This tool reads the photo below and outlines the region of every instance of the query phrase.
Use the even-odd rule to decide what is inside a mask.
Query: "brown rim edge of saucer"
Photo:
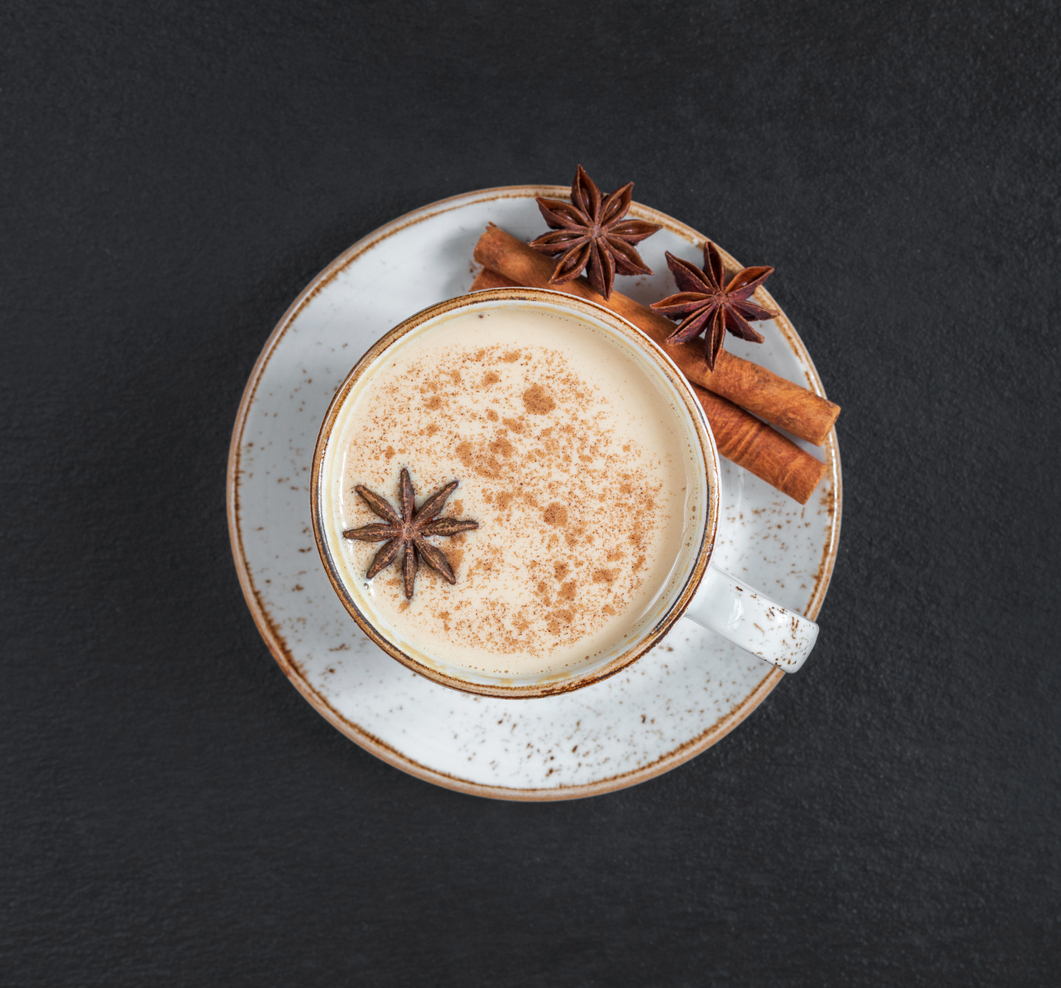
[[[555,801],[595,796],[640,784],[681,765],[725,737],[761,704],[786,674],[775,668],[769,670],[744,702],[701,734],[648,765],[588,784],[546,789],[505,788],[473,783],[423,766],[341,716],[309,686],[265,607],[249,573],[242,544],[239,497],[240,449],[245,422],[261,377],[277,345],[305,304],[363,252],[406,228],[468,204],[499,199],[562,196],[569,193],[568,187],[538,185],[489,188],[449,197],[408,212],[360,239],[319,272],[295,299],[273,329],[254,364],[240,402],[230,444],[226,480],[226,503],[231,547],[239,581],[254,622],[280,668],[313,708],[346,737],[393,767],[428,782],[469,795],[517,801]],[[829,536],[817,572],[805,615],[814,620],[820,612],[835,567],[842,513],[842,482],[837,435],[834,427],[823,447],[828,476],[835,492],[827,508],[830,514]],[[779,313],[775,320],[787,344],[803,364],[807,387],[824,398],[826,393],[809,352],[784,312],[764,289],[760,289],[767,303]],[[696,247],[708,239],[688,225],[642,204],[632,203],[631,215],[661,225]],[[732,256],[719,247],[724,263],[741,267]]]

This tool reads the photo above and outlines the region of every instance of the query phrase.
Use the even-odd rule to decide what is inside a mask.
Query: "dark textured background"
[[[431,3],[6,3],[0,6],[0,216],[3,691],[0,695],[0,985],[1056,985],[1061,977],[1061,770],[1059,538],[1059,19],[1049,3]],[[778,267],[770,286],[810,346],[829,393],[845,407],[839,426],[846,493],[841,548],[813,661],[724,742],[674,772],[618,794],[558,805],[501,804],[436,789],[380,763],[335,732],[295,693],[269,655],[246,611],[229,554],[224,507],[225,458],[238,398],[263,341],[294,295],[335,255],[383,222],[438,198],[490,185],[569,181],[579,160],[606,189],[635,178],[637,198],[704,230],[743,260]]]

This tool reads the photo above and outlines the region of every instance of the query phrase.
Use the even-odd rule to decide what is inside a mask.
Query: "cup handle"
[[[703,627],[713,631],[745,650],[789,673],[797,671],[810,653],[817,639],[819,628],[815,622],[774,602],[763,594],[711,564],[684,615]]]

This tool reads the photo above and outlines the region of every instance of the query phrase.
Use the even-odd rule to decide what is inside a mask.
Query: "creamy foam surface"
[[[363,576],[380,545],[337,538],[332,541],[344,581],[388,638],[416,657],[501,678],[560,674],[586,664],[642,633],[681,578],[674,561],[688,557],[690,536],[704,519],[703,466],[689,436],[676,432],[675,400],[622,342],[581,320],[532,307],[507,307],[459,313],[403,340],[357,383],[336,423],[337,451],[327,480],[334,533],[379,521],[353,488],[361,483],[397,506],[400,469],[410,469],[419,503],[450,480],[461,480],[441,516],[476,519],[479,530],[431,540],[447,555],[458,581],[452,586],[421,561],[413,600],[406,600],[398,566],[389,567],[369,582]]]

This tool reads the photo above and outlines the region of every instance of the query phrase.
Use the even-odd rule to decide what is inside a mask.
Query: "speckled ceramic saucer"
[[[235,423],[228,465],[227,498],[232,549],[244,594],[259,630],[286,675],[320,714],[363,748],[406,772],[447,788],[500,799],[553,800],[594,795],[633,785],[675,767],[718,741],[759,705],[785,674],[683,619],[661,645],[612,678],[566,695],[530,700],[505,700],[456,692],[419,676],[389,657],[364,636],[332,591],[313,542],[309,490],[311,456],[319,427],[335,390],[364,351],[385,332],[421,308],[468,291],[475,273],[471,250],[488,222],[528,239],[544,229],[534,196],[565,197],[568,188],[544,186],[491,189],[443,200],[401,217],[359,241],[320,273],[293,303],[269,338],[250,376]],[[713,559],[787,607],[817,617],[832,573],[840,528],[841,490],[838,446],[833,432],[823,450],[805,446],[828,462],[827,476],[804,508],[723,459],[720,535]],[[638,246],[655,275],[621,280],[620,290],[646,304],[674,291],[664,257],[665,250],[699,263],[704,236],[669,217],[635,203],[630,214],[663,225],[661,231]],[[730,337],[726,347],[822,394],[822,387],[807,350],[784,314],[760,326],[767,342],[754,348]]]

